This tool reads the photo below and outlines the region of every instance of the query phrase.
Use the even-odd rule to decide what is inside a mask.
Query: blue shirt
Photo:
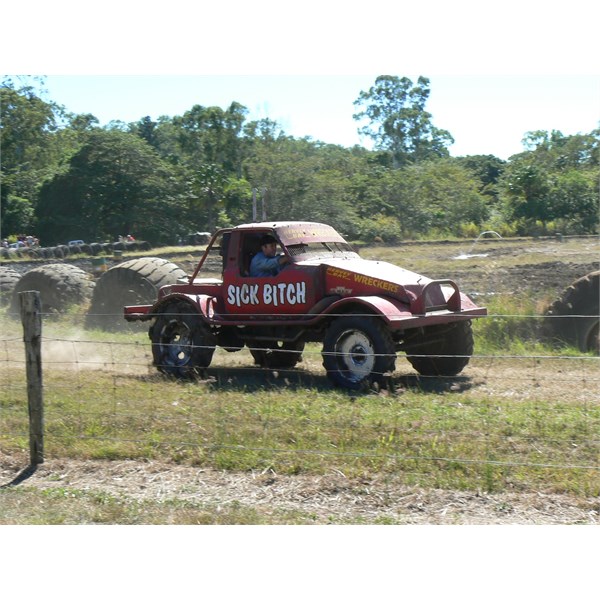
[[[266,257],[263,252],[259,251],[252,259],[249,270],[252,277],[271,276],[277,275],[281,271],[282,266],[279,261],[281,255],[277,255],[274,257]]]

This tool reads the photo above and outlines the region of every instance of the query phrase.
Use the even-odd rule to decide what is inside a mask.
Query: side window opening
[[[256,253],[260,251],[260,239],[262,234],[246,234],[241,245],[241,254],[239,262],[240,266],[240,274],[245,277],[249,276],[250,264],[252,259]]]
[[[232,233],[228,232],[223,234],[221,241],[219,250],[219,254],[222,260],[222,272],[225,270],[226,266],[227,259],[231,234]]]

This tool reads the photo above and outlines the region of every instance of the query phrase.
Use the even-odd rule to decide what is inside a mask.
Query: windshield
[[[313,260],[327,258],[344,258],[353,259],[358,257],[358,254],[352,249],[351,245],[345,242],[313,242],[289,245],[287,245],[287,252],[298,261],[309,260]]]

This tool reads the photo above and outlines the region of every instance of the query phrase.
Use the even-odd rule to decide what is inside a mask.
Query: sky
[[[46,75],[47,98],[65,106],[70,112],[94,114],[103,126],[113,120],[132,122],[149,115],[154,120],[159,117],[181,115],[196,104],[226,108],[235,100],[249,109],[248,120],[267,118],[277,121],[286,134],[346,146],[361,144],[371,148],[371,141],[357,132],[359,124],[352,116],[358,110],[353,104],[362,90],[367,92],[381,72],[368,75],[128,75],[114,76],[104,75]],[[600,78],[589,75],[459,75],[430,76],[430,96],[426,106],[435,126],[449,131],[456,141],[450,148],[451,155],[492,154],[504,159],[523,150],[521,141],[527,131],[556,129],[566,135],[588,133],[600,125]],[[421,74],[429,77],[428,73],[389,73],[409,77],[414,83]]]
[[[566,135],[591,132],[600,125],[600,64],[597,34],[600,6],[585,0],[570,0],[569,5],[553,0],[505,0],[500,4],[469,0],[429,0],[419,3],[396,0],[371,0],[367,5],[337,0],[305,0],[301,3],[230,0],[226,3],[144,0],[106,0],[101,4],[68,2],[32,0],[3,7],[0,41],[0,74],[45,75],[49,98],[75,113],[92,113],[103,125],[114,119],[130,123],[145,116],[180,115],[196,104],[226,108],[233,100],[249,108],[249,119],[267,117],[278,122],[286,134],[347,146],[362,144],[370,148],[370,140],[358,137],[353,102],[383,74],[405,76],[415,82],[420,75],[430,78],[430,97],[426,106],[436,127],[449,131],[456,141],[449,149],[451,155],[492,154],[504,159],[523,150],[521,140],[528,130],[557,130]]]

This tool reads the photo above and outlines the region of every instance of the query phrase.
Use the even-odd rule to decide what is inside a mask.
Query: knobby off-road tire
[[[543,336],[553,341],[557,341],[573,345],[583,352],[590,351],[600,353],[599,329],[600,318],[599,314],[600,284],[600,271],[595,271],[576,280],[566,289],[562,296],[553,303],[547,311],[543,329]]]
[[[325,335],[322,354],[324,367],[327,371],[327,375],[334,385],[353,390],[361,389],[373,383],[381,384],[385,374],[393,372],[395,368],[396,352],[390,333],[382,321],[375,317],[363,317],[350,316],[339,318],[333,321]]]
[[[14,288],[22,276],[19,272],[9,267],[4,266],[0,266],[0,306],[7,306],[10,302]]]
[[[420,338],[412,338],[413,342],[419,343],[413,354],[407,354],[407,359],[418,373],[425,376],[454,376],[460,373],[468,363],[473,353],[474,344],[471,320],[457,322],[451,325],[437,325],[424,328],[424,332]]]
[[[86,303],[92,296],[95,284],[91,275],[76,266],[67,264],[47,264],[33,269],[25,273],[19,280],[13,290],[10,312],[16,316],[20,313],[19,293],[25,291],[39,291],[43,313],[63,313],[71,306]]]
[[[163,286],[176,283],[179,278],[187,276],[185,272],[175,264],[157,257],[144,257],[117,264],[106,271],[98,280],[94,292],[89,312],[86,319],[86,328],[98,328],[109,331],[131,328],[136,328],[137,323],[127,324],[123,317],[123,308],[128,305],[151,304],[156,301],[159,288]]]
[[[302,341],[292,342],[272,342],[254,341],[249,344],[250,348],[250,352],[254,359],[256,364],[260,366],[272,369],[292,369],[302,358],[302,353],[306,343]]]
[[[181,379],[189,379],[201,375],[202,371],[210,365],[215,348],[215,340],[213,335],[202,321],[200,316],[194,308],[186,302],[175,302],[167,305],[149,329],[149,336],[152,343],[153,363],[160,372]]]

